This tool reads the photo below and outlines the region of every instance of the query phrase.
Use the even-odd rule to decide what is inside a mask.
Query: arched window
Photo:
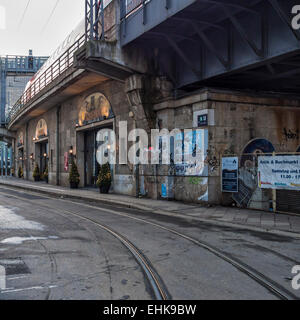
[[[37,125],[36,130],[36,134],[35,138],[38,139],[45,137],[49,136],[48,135],[47,123],[46,122],[44,119],[40,119]]]

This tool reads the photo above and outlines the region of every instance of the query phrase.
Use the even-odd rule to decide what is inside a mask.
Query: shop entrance
[[[39,166],[40,171],[41,175],[45,170],[48,165],[48,141],[44,141],[42,142],[36,143],[36,153],[37,157],[36,161]]]
[[[97,134],[99,130],[104,128],[98,128],[98,129],[86,131],[84,133],[84,162],[85,166],[84,171],[84,185],[87,187],[96,187],[96,182],[97,180],[100,167],[97,161],[96,156],[97,150],[101,142],[100,143],[96,141]],[[104,127],[109,129],[113,129],[113,125],[108,127]]]

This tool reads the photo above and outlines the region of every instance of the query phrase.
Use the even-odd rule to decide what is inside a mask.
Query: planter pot
[[[70,182],[70,188],[73,189],[77,189],[78,187],[78,183],[74,182]]]
[[[108,194],[109,192],[110,186],[112,185],[108,184],[110,185],[103,185],[99,187],[100,193],[103,194]]]
[[[40,181],[40,177],[34,177],[34,181],[36,182]]]

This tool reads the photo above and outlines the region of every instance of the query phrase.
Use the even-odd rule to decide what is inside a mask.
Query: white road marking
[[[7,280],[14,280],[26,278],[29,276],[25,275],[24,276],[12,277],[7,277]]]
[[[25,291],[33,290],[37,290],[50,289],[58,287],[56,285],[52,285],[52,286],[43,287],[43,286],[30,287],[26,288],[14,289],[3,290],[2,292],[0,289],[0,293],[9,293]]]
[[[32,237],[15,237],[7,238],[1,241],[0,243],[5,244],[9,244],[16,245],[21,244],[26,241],[31,241],[44,240],[53,239],[57,239],[59,238],[55,236],[43,237],[36,237],[30,236]]]
[[[14,211],[5,207],[1,206],[0,207],[0,229],[21,229],[40,230],[44,230],[44,225],[35,221],[27,220],[23,217],[14,213]]]

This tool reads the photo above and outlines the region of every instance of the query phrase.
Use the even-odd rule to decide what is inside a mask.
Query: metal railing
[[[24,92],[10,111],[7,121],[9,123],[14,120],[17,115],[26,105],[32,101],[34,97],[46,87],[54,80],[64,72],[73,66],[74,58],[74,54],[86,41],[104,39],[104,4],[103,0],[86,0],[86,4],[85,13],[86,17],[85,26],[85,34],[83,35],[56,60],[41,74],[37,73],[33,79],[33,81],[29,88]]]
[[[36,74],[36,80],[33,80],[33,82],[28,89],[24,92],[20,98],[12,108],[9,115],[7,120],[9,124],[16,116],[21,109],[27,104],[40,92],[46,87],[54,80],[67,70],[73,65],[74,59],[74,54],[85,42],[85,35],[82,35],[79,39],[62,54],[57,60],[53,62],[51,66],[44,71],[41,75]]]
[[[2,69],[6,71],[7,72],[35,72],[40,69],[43,64],[45,63],[48,58],[49,57],[45,57],[23,56],[1,56],[0,59],[0,69]]]

